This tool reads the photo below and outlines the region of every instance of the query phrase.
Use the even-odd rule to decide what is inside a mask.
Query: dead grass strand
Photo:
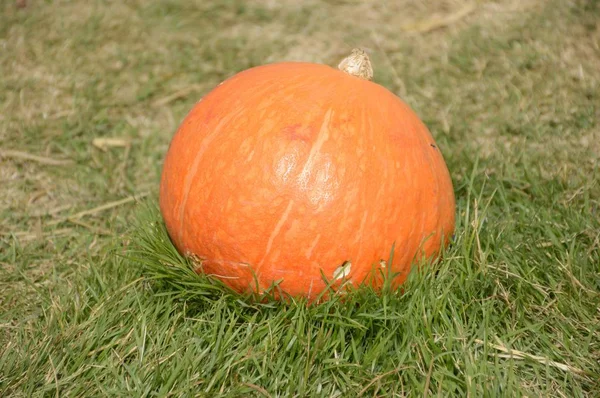
[[[92,215],[111,209],[130,203],[137,201],[149,195],[150,193],[146,192],[115,201],[109,202],[91,209],[82,211],[66,217],[56,220],[50,222],[45,225],[49,226],[56,225],[63,222],[76,220],[83,217]]]
[[[56,159],[48,157],[33,154],[21,151],[15,150],[0,149],[0,158],[10,158],[20,160],[32,161],[42,165],[55,166],[60,166],[69,165],[75,163],[69,159]]]
[[[527,359],[532,360],[538,362],[542,364],[551,366],[561,370],[581,375],[588,373],[573,366],[551,360],[545,357],[540,356],[531,354],[521,351],[507,348],[504,345],[491,343],[486,343],[490,347],[507,354],[505,355],[500,354],[499,356],[504,358],[517,359]],[[478,339],[474,341],[479,344],[485,344],[485,342]]]
[[[452,13],[444,15],[435,15],[428,19],[421,20],[417,22],[407,24],[402,27],[405,32],[422,33],[426,33],[449,26],[456,23],[472,13],[476,10],[477,6],[475,2],[471,2],[466,4],[461,8]]]

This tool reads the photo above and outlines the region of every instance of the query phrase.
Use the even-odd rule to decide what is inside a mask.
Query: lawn
[[[494,396],[599,397],[600,390],[600,3],[596,0],[483,0],[461,1],[262,0],[132,1],[4,0],[0,5],[0,396],[192,396],[223,397]],[[457,201],[457,230],[443,260],[412,273],[402,292],[357,290],[344,301],[333,300],[320,305],[260,303],[230,293],[213,281],[196,275],[170,244],[156,205],[161,162],[178,124],[196,101],[222,80],[252,66],[289,59],[336,65],[354,46],[367,49],[375,69],[374,80],[407,101],[429,127],[449,166]]]

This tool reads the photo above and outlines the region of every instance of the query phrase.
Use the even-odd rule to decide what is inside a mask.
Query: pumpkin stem
[[[342,71],[351,75],[367,80],[372,80],[373,76],[373,69],[370,61],[365,51],[359,48],[355,48],[349,56],[345,58],[339,63],[338,68]]]

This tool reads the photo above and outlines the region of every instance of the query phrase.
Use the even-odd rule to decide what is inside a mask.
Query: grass
[[[303,2],[258,0],[123,2],[30,1],[24,9],[9,1],[0,5],[0,369],[0,396],[524,396],[591,397],[600,395],[600,80],[600,4],[596,1],[482,0],[465,13],[459,1],[412,2],[310,1]],[[411,275],[404,293],[358,290],[346,300],[308,307],[303,304],[253,303],[194,273],[170,244],[155,205],[162,156],[178,123],[199,98],[225,77],[254,65],[281,60],[303,60],[333,64],[358,44],[371,52],[376,81],[405,98],[431,129],[452,173],[458,206],[457,233],[443,260]],[[100,149],[92,143],[101,138],[117,138],[118,145]]]

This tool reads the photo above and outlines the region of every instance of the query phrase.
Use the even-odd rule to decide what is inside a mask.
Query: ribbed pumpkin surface
[[[160,208],[170,236],[179,251],[196,259],[202,272],[216,276],[238,291],[264,290],[276,281],[286,294],[313,298],[326,287],[323,277],[332,280],[343,278],[358,286],[374,269],[384,266],[393,243],[396,247],[393,270],[400,273],[395,282],[403,283],[412,263],[423,257],[436,256],[443,242],[453,233],[455,206],[452,184],[444,160],[429,131],[409,107],[384,87],[327,66],[307,63],[280,63],[253,68],[237,74],[220,85],[198,102],[182,123],[172,141],[165,160],[160,189]]]

